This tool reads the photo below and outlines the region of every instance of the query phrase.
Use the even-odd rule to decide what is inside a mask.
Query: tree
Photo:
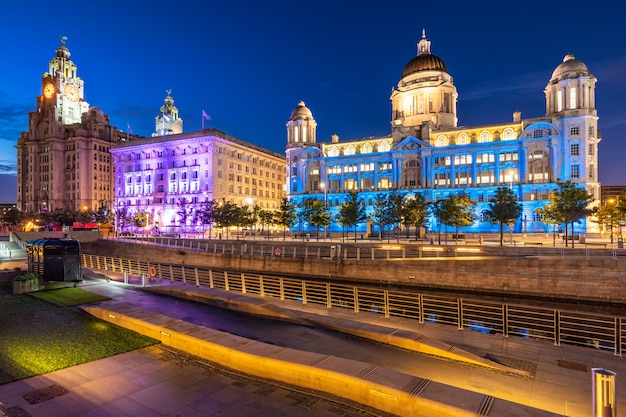
[[[509,187],[499,187],[496,191],[495,195],[491,198],[489,205],[489,209],[484,212],[491,224],[499,224],[500,236],[500,246],[503,246],[504,225],[514,223],[522,215],[522,204],[519,203],[515,194]]]
[[[565,236],[566,246],[568,246],[568,224],[571,225],[572,237],[572,249],[574,246],[574,222],[591,215],[595,213],[595,209],[589,208],[589,205],[594,199],[593,195],[589,193],[583,188],[578,187],[572,180],[565,181],[557,181],[557,189],[552,192],[549,198],[551,209],[557,212],[552,216],[559,217],[565,224]]]
[[[137,229],[145,228],[148,223],[148,218],[149,214],[146,212],[142,210],[136,212],[132,218],[132,223],[135,227]]]
[[[2,217],[2,221],[4,224],[13,225],[17,225],[21,223],[22,219],[22,214],[18,208],[14,206],[13,206],[6,211]]]
[[[423,194],[418,192],[404,199],[400,208],[402,222],[407,228],[407,239],[409,236],[409,230],[411,226],[416,226],[416,231],[415,240],[417,240],[420,233],[419,228],[425,226],[428,215],[428,203]]]
[[[378,194],[376,197],[373,210],[371,217],[373,222],[379,225],[379,236],[381,241],[386,226],[394,225],[394,224],[398,225],[401,220],[401,213],[400,209],[402,204],[403,197],[394,190],[386,194]],[[388,242],[390,237],[388,236]]]
[[[286,237],[286,230],[294,225],[297,217],[296,213],[296,209],[295,205],[291,203],[287,197],[283,197],[278,211],[275,216],[275,220],[276,224],[283,227],[283,241]]]
[[[177,212],[176,212],[180,219],[179,223],[181,226],[183,232],[187,224],[187,221],[192,214],[193,208],[189,206],[188,200],[184,196],[178,200],[177,204],[178,208]]]
[[[196,215],[199,223],[203,226],[203,234],[204,236],[204,228],[207,224],[211,232],[214,220],[214,211],[217,204],[215,200],[206,200],[202,202],[199,209],[195,211],[194,215]],[[209,232],[209,237],[211,234]]]
[[[102,202],[98,209],[94,213],[94,219],[96,223],[101,225],[108,224],[112,223],[114,219],[114,215],[107,202]]]
[[[551,203],[545,206],[535,209],[535,213],[536,213],[540,216],[541,220],[544,224],[553,226],[553,248],[556,244],[556,225],[563,223],[563,219]]]
[[[439,224],[438,229],[438,237],[439,245],[441,242],[440,236],[441,230],[441,224],[446,225],[446,233],[449,226],[455,227],[456,240],[458,240],[458,231],[460,227],[469,226],[477,219],[474,213],[474,205],[467,193],[461,192],[457,194],[449,194],[443,199],[433,203],[430,206],[431,214],[437,219]],[[447,232],[446,234],[446,244],[447,242]]]
[[[610,242],[612,246],[614,242],[614,229],[619,229],[620,224],[625,220],[625,216],[623,211],[617,206],[614,199],[610,199],[606,204],[597,210],[596,215],[596,220],[594,220],[606,229],[609,229],[610,233]]]
[[[365,211],[365,207],[361,205],[361,201],[359,200],[357,191],[349,191],[347,197],[347,198],[339,209],[339,212],[337,218],[338,223],[343,227],[354,227],[354,235],[355,243],[357,238],[356,225],[366,220],[367,217]]]
[[[214,211],[214,221],[217,225],[223,229],[226,229],[226,239],[228,239],[228,233],[230,227],[237,224],[239,213],[238,207],[233,203],[229,202],[222,198],[222,201],[215,206]]]
[[[276,223],[276,219],[277,213],[274,212],[269,210],[260,209],[258,212],[258,220],[261,225],[261,233],[264,233],[266,230],[266,226],[269,226]]]
[[[124,230],[126,226],[130,224],[132,219],[130,217],[128,213],[128,208],[126,205],[122,205],[118,210],[116,210],[115,214],[117,218],[117,225],[123,230]]]
[[[305,198],[300,205],[300,212],[299,214],[301,218],[316,228],[317,240],[319,240],[319,234],[320,228],[327,228],[331,222],[330,212],[329,214],[325,201],[313,198]]]

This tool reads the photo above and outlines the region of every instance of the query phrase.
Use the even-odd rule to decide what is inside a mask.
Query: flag
[[[211,120],[211,117],[206,113],[204,109],[202,111],[202,117],[207,120]]]
[[[132,128],[128,122],[127,125],[127,130],[129,133],[133,133],[133,132]]]

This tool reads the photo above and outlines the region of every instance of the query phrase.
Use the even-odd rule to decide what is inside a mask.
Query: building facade
[[[109,151],[120,138],[120,132],[110,124],[109,117],[96,107],[90,108],[84,97],[84,81],[77,75],[77,67],[70,57],[70,53],[65,44],[66,38],[62,37],[61,44],[56,50],[56,56],[50,61],[48,71],[42,74],[42,94],[36,98],[36,110],[28,115],[28,131],[22,133],[16,144],[18,168],[17,183],[17,207],[24,212],[43,212],[57,209],[94,210],[104,204],[111,205],[113,200],[113,164]]]
[[[284,188],[286,167],[284,156],[230,136],[216,129],[206,129],[201,131],[137,139],[118,143],[111,151],[115,168],[115,207],[117,212],[124,210],[130,215],[137,213],[147,213],[150,220],[149,229],[158,228],[161,232],[193,227],[193,215],[189,216],[186,224],[182,224],[180,215],[181,201],[191,213],[200,208],[203,202],[214,200],[218,202],[224,200],[240,206],[257,206],[266,210],[278,210],[285,193]]]
[[[547,204],[549,193],[557,187],[557,181],[571,180],[599,199],[600,185],[598,178],[598,144],[601,139],[595,102],[595,78],[584,63],[569,55],[556,67],[545,88],[546,116],[523,120],[520,112],[514,112],[512,121],[481,126],[458,126],[456,107],[458,93],[446,66],[442,59],[431,53],[431,44],[424,32],[417,46],[417,55],[404,66],[400,80],[391,95],[391,132],[388,136],[344,141],[333,135],[330,142],[318,143],[316,135],[317,122],[303,101],[294,109],[287,123],[287,193],[291,201],[297,204],[305,198],[312,197],[326,200],[332,212],[336,212],[349,191],[358,191],[360,199],[370,212],[378,194],[396,190],[406,196],[421,192],[429,201],[436,201],[454,193],[467,192],[475,204],[477,221],[463,230],[470,232],[495,232],[498,226],[488,223],[484,212],[498,187],[510,186],[523,206],[523,214],[514,228],[517,232],[543,232],[549,229],[534,210]],[[576,232],[593,231],[597,226],[588,220],[576,225]],[[332,224],[330,230],[341,230],[337,224]],[[430,228],[437,226],[431,218]],[[360,225],[361,231],[366,230],[365,223]],[[307,229],[307,225],[300,224],[298,228]]]

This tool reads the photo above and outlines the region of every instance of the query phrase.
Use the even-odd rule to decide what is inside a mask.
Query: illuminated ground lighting
[[[423,247],[422,250],[425,251],[433,251],[440,252],[444,251],[444,248],[442,247]]]
[[[402,246],[394,245],[382,245],[380,248],[380,249],[385,250],[401,250],[402,248]]]
[[[455,251],[460,252],[479,252],[483,251],[479,248],[470,248],[460,247],[455,249],[457,250]]]

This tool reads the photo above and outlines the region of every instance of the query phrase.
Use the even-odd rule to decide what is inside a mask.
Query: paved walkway
[[[291,388],[231,373],[213,364],[202,363],[185,356],[172,353],[156,346],[0,386],[0,399],[9,409],[9,416],[86,416],[297,416],[335,416],[386,415],[330,396],[323,398]],[[356,314],[343,310],[264,299],[282,308],[318,317],[320,327],[326,321],[336,327],[338,320],[357,321],[415,331],[481,357],[494,356],[515,366],[531,369],[535,377],[527,378],[491,372],[459,363],[428,358],[411,363],[396,363],[396,367],[407,373],[461,388],[469,394],[477,392],[532,407],[515,415],[535,416],[547,414],[532,412],[535,408],[559,415],[578,417],[591,416],[591,368],[605,368],[617,373],[617,410],[626,410],[626,365],[623,358],[595,349],[564,345],[555,347],[550,342],[457,330],[453,327],[433,324],[419,325],[412,321],[394,318],[386,319],[366,313]],[[85,289],[114,297],[113,302],[130,302],[141,293],[121,284],[100,282]],[[24,398],[25,394],[50,386],[50,392],[63,388],[69,392],[37,404],[29,404]],[[181,289],[195,291],[193,285]],[[37,391],[44,397],[45,391]]]

